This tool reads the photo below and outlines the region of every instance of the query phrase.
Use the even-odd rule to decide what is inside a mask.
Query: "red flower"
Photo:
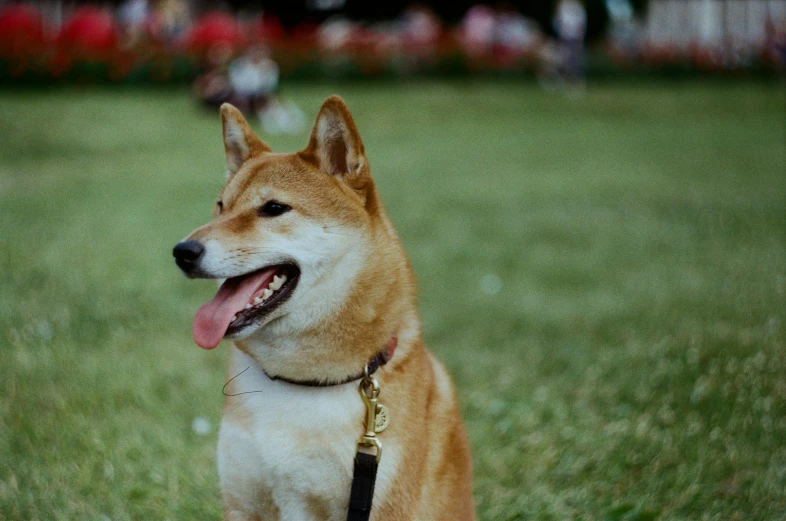
[[[211,48],[217,45],[227,45],[236,50],[245,43],[245,37],[239,24],[233,16],[220,12],[211,12],[205,14],[196,20],[185,38],[186,48],[191,52],[199,54],[205,53]]]
[[[11,4],[0,8],[0,57],[15,61],[25,61],[41,53],[45,46],[45,37],[40,14],[34,7],[17,4]]]
[[[117,29],[111,14],[105,10],[93,7],[80,7],[75,10],[63,26],[58,39],[59,47],[81,57],[91,59],[101,59],[116,46],[117,40]]]

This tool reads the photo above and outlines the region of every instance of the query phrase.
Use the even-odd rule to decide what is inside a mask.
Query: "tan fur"
[[[247,365],[290,379],[336,382],[362,371],[365,365],[394,335],[400,340],[394,358],[375,374],[382,389],[380,400],[390,410],[391,426],[379,435],[384,447],[371,519],[378,521],[430,520],[473,521],[470,454],[455,394],[444,367],[431,356],[422,344],[414,277],[402,246],[377,194],[362,142],[347,106],[335,95],[323,104],[306,148],[295,154],[277,154],[257,138],[236,108],[226,105],[221,108],[229,179],[219,195],[223,208],[212,221],[188,236],[207,244],[219,244],[227,259],[216,270],[215,277],[237,276],[253,268],[253,251],[312,230],[348,235],[348,250],[354,256],[358,247],[363,248],[345,295],[335,304],[320,302],[310,325],[291,324],[296,305],[307,301],[310,288],[298,286],[282,314],[246,338],[235,341],[228,376],[234,376]],[[226,398],[219,451],[226,520],[308,519],[345,519],[353,452],[363,428],[364,410],[355,382],[333,387],[306,389],[281,382],[266,381],[260,370],[253,376],[242,375],[235,383],[241,391],[257,385],[267,392]],[[272,477],[271,470],[254,476],[255,465],[286,473],[265,447],[293,442],[293,467],[318,474],[324,465],[324,492],[298,489],[298,482]],[[301,429],[296,416],[319,400],[347,407],[335,417],[347,417],[347,426],[321,425]],[[293,207],[286,217],[259,218],[256,208],[273,198]],[[273,395],[292,403],[291,415],[268,413]],[[348,253],[336,259],[350,265]],[[320,275],[330,279],[332,271]]]

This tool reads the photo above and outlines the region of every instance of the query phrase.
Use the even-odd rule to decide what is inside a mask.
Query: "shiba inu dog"
[[[197,345],[211,350],[223,339],[232,340],[227,389],[218,447],[218,464],[226,520],[347,520],[358,440],[367,428],[370,411],[357,387],[372,370],[389,426],[377,435],[382,447],[370,515],[376,521],[433,520],[473,520],[470,452],[452,384],[445,369],[423,346],[414,279],[407,257],[378,195],[359,133],[344,100],[334,95],[321,106],[306,149],[290,154],[275,153],[255,135],[239,111],[226,103],[221,109],[228,176],[215,204],[213,219],[178,244],[173,251],[178,266],[190,277],[224,279],[215,297],[197,311],[192,332]]]

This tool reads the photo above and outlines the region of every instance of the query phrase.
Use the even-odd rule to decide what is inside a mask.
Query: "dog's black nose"
[[[186,240],[178,243],[173,250],[173,255],[178,266],[185,271],[189,271],[194,268],[197,262],[204,252],[205,248],[200,242],[192,240]]]

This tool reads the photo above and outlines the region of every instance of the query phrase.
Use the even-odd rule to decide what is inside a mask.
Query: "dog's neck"
[[[304,320],[292,320],[286,316],[272,322],[249,338],[235,342],[239,349],[254,358],[265,373],[289,380],[328,383],[342,382],[352,375],[360,374],[369,360],[383,350],[393,336],[398,338],[397,359],[403,359],[420,335],[420,323],[416,307],[414,278],[405,259],[399,258],[405,254],[396,241],[391,241],[389,234],[393,232],[389,222],[384,216],[380,216],[378,225],[374,227],[374,237],[371,242],[375,246],[363,263],[364,268],[355,275],[345,300],[321,317],[312,317],[311,323],[303,327]]]
[[[332,384],[345,381],[361,374],[369,361],[387,349],[394,337],[397,345],[395,357],[398,362],[406,358],[411,348],[421,336],[421,326],[415,310],[400,317],[400,321],[382,320],[377,328],[369,325],[350,328],[342,327],[334,321],[320,331],[307,331],[295,336],[280,335],[264,330],[250,338],[235,342],[239,349],[254,358],[265,373],[283,380],[305,381],[323,384]],[[344,321],[344,325],[354,323]]]

